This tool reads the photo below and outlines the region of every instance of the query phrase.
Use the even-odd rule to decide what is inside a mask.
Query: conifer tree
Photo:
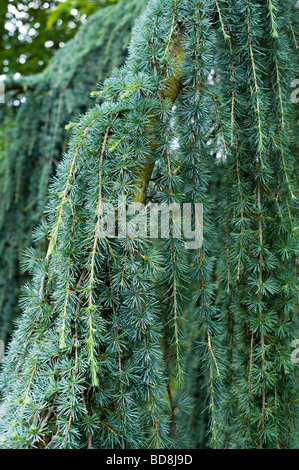
[[[201,434],[206,429],[211,448],[296,448],[298,419],[298,372],[291,358],[291,343],[298,331],[296,320],[296,160],[295,112],[289,101],[289,86],[296,70],[296,26],[293,1],[150,0],[147,9],[135,25],[125,66],[113,72],[96,94],[100,102],[72,125],[72,138],[51,185],[46,221],[35,231],[35,239],[49,239],[44,258],[33,250],[27,252],[26,267],[34,279],[23,288],[22,313],[12,339],[1,378],[3,398],[0,408],[0,445],[5,448],[159,448],[207,445]],[[201,248],[186,250],[183,239],[176,238],[176,218],[170,214],[170,238],[156,241],[147,237],[119,236],[109,238],[102,233],[103,203],[118,207],[118,219],[123,218],[121,201],[126,197],[127,203],[190,203],[193,210],[199,202],[204,205],[204,237]],[[121,221],[122,229],[130,219]]]

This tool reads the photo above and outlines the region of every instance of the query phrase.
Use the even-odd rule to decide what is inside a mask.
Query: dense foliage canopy
[[[43,242],[35,249],[27,250],[24,266],[33,278],[24,288],[21,303],[23,312],[14,331],[1,377],[0,446],[7,448],[153,448],[209,446],[215,448],[290,448],[298,446],[298,369],[292,357],[292,342],[298,334],[297,273],[298,240],[296,222],[298,139],[297,108],[290,100],[291,84],[298,72],[296,8],[292,0],[151,0],[134,27],[126,64],[113,72],[94,95],[98,102],[70,126],[73,134],[51,184],[45,219],[34,232],[35,241],[47,240],[48,246]],[[56,66],[66,52],[78,46],[79,34],[55,59],[47,71],[50,77],[42,82],[59,103],[53,115],[50,104],[49,115],[57,125],[44,127],[34,119],[33,141],[21,155],[6,160],[16,174],[24,176],[21,167],[30,165],[28,156],[36,144],[34,172],[31,166],[25,190],[13,183],[10,197],[17,213],[12,224],[24,215],[26,206],[36,207],[36,217],[42,210],[53,159],[57,160],[64,147],[50,135],[63,133],[63,120],[75,112],[64,112],[67,84],[72,83],[77,105],[80,94],[73,63],[61,72],[64,94],[55,95]],[[118,207],[125,196],[128,203],[204,204],[204,244],[197,249],[186,249],[184,239],[177,238],[174,214],[170,216],[170,238],[155,240],[145,236],[106,237],[101,232],[103,202]],[[141,12],[141,2],[132,0],[109,7],[89,19],[90,23],[103,17],[102,30],[110,33],[109,19],[116,11]],[[118,31],[124,39],[123,27],[117,22],[112,34],[115,54],[119,54]],[[20,123],[11,131],[12,145],[18,146],[22,130]],[[40,180],[40,193],[31,194],[31,176]],[[88,63],[98,70],[97,49],[93,51]],[[84,39],[95,31],[83,25]],[[22,225],[22,233],[29,233],[31,226]],[[130,14],[125,25],[129,30],[132,18]],[[19,236],[20,230],[13,228],[10,233]],[[103,67],[107,74],[110,61]],[[7,235],[7,221],[2,229]],[[85,66],[79,62],[76,71]],[[49,138],[50,146],[42,147]]]
[[[19,288],[26,280],[20,264],[24,249],[32,244],[31,234],[43,215],[48,188],[49,180],[66,148],[69,132],[64,128],[71,120],[75,120],[79,114],[84,113],[93,103],[89,93],[117,67],[123,64],[132,27],[136,18],[146,3],[142,0],[134,0],[100,10],[92,15],[79,30],[75,38],[67,43],[67,47],[59,50],[50,63],[42,73],[15,79],[9,75],[6,80],[6,105],[0,109],[2,125],[0,159],[0,241],[0,338],[6,342],[13,320],[19,312],[18,304]]]

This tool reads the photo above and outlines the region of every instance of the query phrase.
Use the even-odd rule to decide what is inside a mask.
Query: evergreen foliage
[[[229,2],[221,9],[225,30],[229,37],[219,48],[219,65],[223,71],[221,89],[221,110],[223,117],[223,130],[227,151],[223,175],[223,190],[218,210],[222,228],[222,245],[220,267],[222,320],[226,345],[228,370],[221,391],[219,409],[224,426],[219,435],[221,445],[227,447],[258,448],[288,448],[298,442],[298,434],[294,427],[298,417],[294,410],[298,394],[298,384],[290,354],[290,346],[298,331],[296,315],[296,261],[298,254],[298,242],[295,205],[296,183],[294,141],[299,136],[293,134],[294,108],[290,101],[289,85],[298,72],[298,63],[293,53],[294,43],[292,24],[295,11],[293,2]]]
[[[79,114],[83,113],[94,103],[89,94],[95,88],[97,83],[107,77],[113,69],[123,64],[126,56],[126,49],[134,22],[144,6],[144,0],[131,0],[108,7],[95,13],[79,30],[74,39],[58,52],[43,73],[15,80],[8,77],[6,81],[6,105],[1,105],[4,148],[0,163],[0,199],[1,203],[0,228],[0,308],[1,312],[0,325],[0,338],[6,342],[12,326],[12,321],[19,312],[18,304],[19,288],[27,279],[20,266],[20,262],[23,250],[32,244],[31,233],[40,221],[45,205],[49,181],[67,145],[68,133],[65,126]]]
[[[297,250],[296,207],[296,157],[298,153],[296,111],[290,101],[290,84],[297,71],[295,4],[291,1],[150,0],[147,9],[135,25],[126,64],[112,73],[96,93],[100,102],[73,124],[72,137],[51,186],[46,218],[34,234],[36,240],[49,239],[45,257],[33,249],[28,251],[25,267],[32,275],[32,282],[24,287],[21,315],[8,351],[0,383],[4,397],[0,406],[0,446],[7,448],[139,448],[198,447],[208,445],[202,434],[206,429],[210,448],[290,448],[298,446],[298,370],[291,358],[291,343],[298,333],[296,287]],[[123,198],[136,203],[204,203],[204,242],[198,250],[185,250],[184,240],[176,238],[174,214],[170,218],[170,238],[156,241],[145,237],[102,237],[101,228],[103,202],[119,207],[118,218],[122,218],[120,202]]]

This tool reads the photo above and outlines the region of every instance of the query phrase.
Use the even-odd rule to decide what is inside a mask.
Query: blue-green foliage
[[[210,447],[220,448],[295,447],[296,370],[291,360],[290,341],[296,336],[295,307],[296,230],[294,224],[294,155],[296,147],[293,141],[294,113],[289,103],[287,83],[293,72],[294,29],[291,22],[291,2],[170,0],[152,0],[134,28],[127,63],[104,82],[97,96],[102,101],[74,124],[72,138],[51,187],[46,221],[35,232],[36,239],[49,238],[46,257],[29,250],[26,265],[34,280],[24,288],[23,311],[8,352],[1,382],[4,398],[0,407],[0,444],[6,448],[121,448],[199,446],[206,442],[196,434],[207,428]],[[174,217],[170,217],[170,239],[155,242],[147,238],[104,238],[100,235],[102,203],[117,203],[125,195],[128,202],[204,203],[204,242],[201,248],[188,251],[174,233]],[[209,418],[199,416],[206,408]]]
[[[0,240],[0,338],[6,342],[11,331],[13,321],[19,312],[18,304],[19,288],[27,279],[20,266],[23,250],[32,244],[31,232],[39,224],[45,206],[49,180],[67,146],[69,134],[65,129],[66,125],[94,104],[89,93],[116,68],[125,62],[127,45],[131,35],[131,30],[135,20],[145,6],[145,0],[120,1],[116,4],[100,10],[89,18],[80,28],[73,40],[69,41],[65,47],[57,52],[42,74],[23,77],[13,81],[8,77],[6,81],[6,104],[1,104],[1,128],[5,129],[3,156],[0,162]],[[39,250],[43,246],[39,242]]]
[[[227,152],[223,163],[222,188],[219,198],[218,216],[222,227],[221,231],[219,265],[222,317],[228,367],[220,393],[219,416],[223,423],[219,438],[219,446],[250,448],[288,448],[298,444],[295,427],[299,417],[295,412],[295,405],[298,398],[298,382],[294,371],[296,366],[291,359],[291,344],[298,334],[296,287],[296,261],[298,254],[298,241],[295,205],[296,199],[295,141],[299,135],[294,135],[295,107],[291,102],[291,82],[298,73],[298,62],[295,56],[294,18],[297,13],[293,2],[275,1],[265,2],[223,2],[222,13],[224,28],[230,39],[223,40],[223,30],[219,34],[219,65],[223,71],[220,87],[220,103],[223,131]]]

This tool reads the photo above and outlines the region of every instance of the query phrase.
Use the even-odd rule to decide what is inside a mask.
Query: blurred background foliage
[[[56,0],[52,1],[34,0],[25,0],[21,1],[11,0],[2,0],[0,8],[0,33],[1,37],[0,58],[4,73],[20,73],[24,75],[40,72],[49,62],[57,50],[65,45],[76,33],[80,25],[85,22],[90,15],[101,8],[113,3],[117,3],[118,0]]]

